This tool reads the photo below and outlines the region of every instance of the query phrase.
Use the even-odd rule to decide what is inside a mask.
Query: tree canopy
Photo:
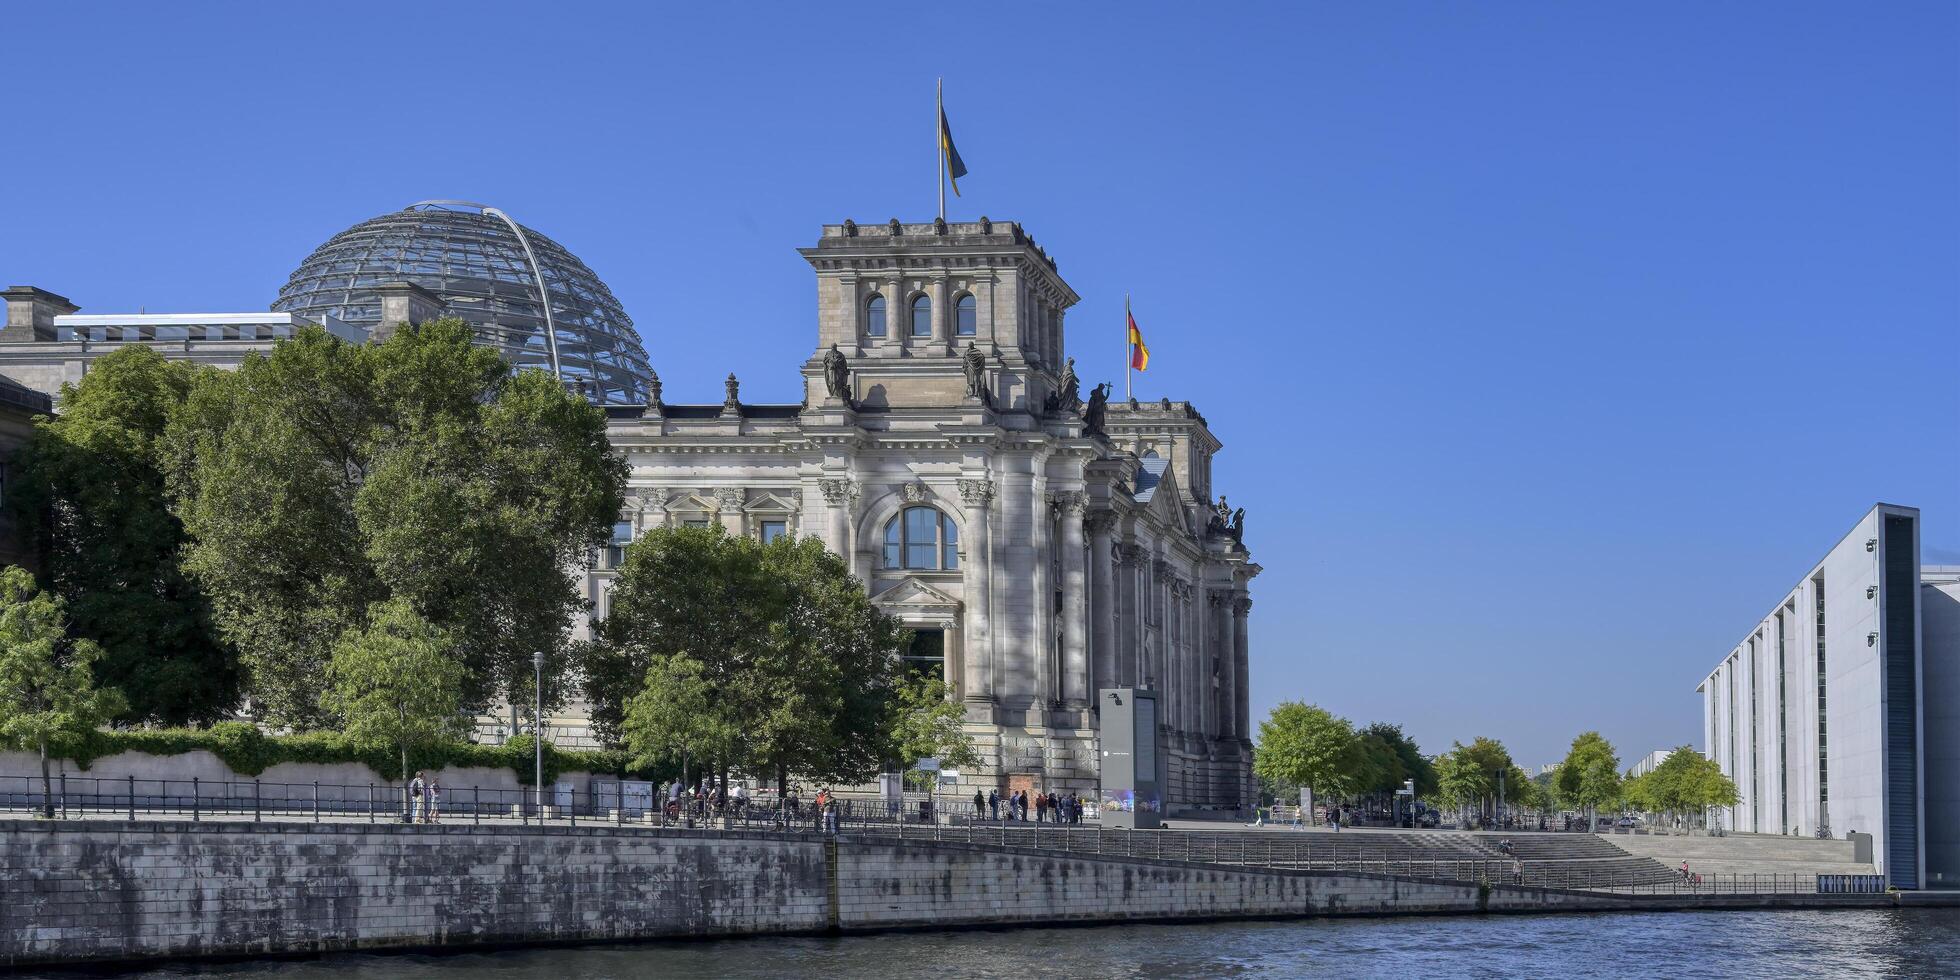
[[[406,599],[396,598],[377,605],[363,627],[347,631],[334,645],[327,671],[324,706],[343,722],[346,735],[356,744],[391,746],[398,750],[405,793],[410,774],[410,755],[417,750],[465,736],[472,721],[460,708],[464,666],[451,656],[452,638],[417,614]]]
[[[1308,788],[1318,795],[1336,796],[1360,790],[1363,762],[1353,723],[1317,706],[1289,700],[1278,705],[1260,726],[1254,757],[1254,773],[1263,780]]]
[[[908,702],[935,714],[921,719],[908,715],[900,651],[911,636],[897,621],[876,610],[847,565],[813,538],[782,538],[767,545],[710,528],[655,528],[630,546],[611,593],[610,614],[595,627],[597,638],[585,658],[586,691],[597,727],[641,757],[686,753],[730,770],[776,774],[779,783],[792,774],[823,782],[861,782],[946,733],[944,709]]]
[[[1553,781],[1559,801],[1564,806],[1592,814],[1617,803],[1621,795],[1620,767],[1617,753],[1609,742],[1597,732],[1587,731],[1575,738]]]
[[[1740,798],[1733,781],[1721,771],[1718,763],[1704,756],[1688,744],[1676,749],[1653,770],[1625,782],[1624,795],[1628,804],[1642,810],[1682,817],[1701,812],[1708,808],[1734,806]]]
[[[64,739],[80,737],[125,707],[121,694],[113,688],[97,689],[92,668],[102,652],[92,641],[69,639],[61,599],[37,590],[32,574],[15,565],[0,572],[0,743],[38,752],[40,758],[44,814],[53,815],[49,767],[49,748]]]
[[[171,418],[179,410],[193,387],[217,369],[168,360],[147,345],[129,345],[95,360],[79,382],[62,386],[57,415],[43,419],[19,453],[9,503],[42,562],[47,588],[64,603],[72,634],[93,641],[103,653],[94,670],[100,682],[126,692],[127,704],[117,721],[174,725],[211,722],[229,716],[240,699],[240,675],[235,654],[213,626],[208,601],[178,565],[188,536],[167,500],[159,447]]]
[[[166,431],[167,485],[187,534],[183,567],[210,598],[220,632],[240,651],[254,704],[275,721],[305,725],[323,721],[320,697],[333,647],[345,633],[366,629],[370,608],[398,598],[447,636],[462,667],[461,696],[467,706],[529,692],[532,650],[561,655],[572,618],[584,604],[571,571],[607,539],[622,502],[625,468],[609,451],[603,413],[542,372],[514,370],[491,349],[474,346],[466,323],[447,319],[404,327],[380,344],[350,344],[312,327],[234,372],[198,375]],[[563,698],[563,687],[546,692],[549,702]]]

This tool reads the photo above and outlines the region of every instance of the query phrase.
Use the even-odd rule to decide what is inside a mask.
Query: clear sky
[[[1067,325],[1086,380],[1119,382],[1125,290],[1154,352],[1137,394],[1192,399],[1224,442],[1215,482],[1247,511],[1248,540],[1262,566],[1253,615],[1254,712],[1297,697],[1365,721],[1400,721],[1431,752],[1482,733],[1503,739],[1525,765],[1555,761],[1578,730],[1602,730],[1626,756],[1699,739],[1698,679],[1875,500],[1921,506],[1927,559],[1960,560],[1960,8],[1946,1],[1873,4],[1329,4],[1257,14],[1238,5],[916,4],[672,5],[26,4],[5,19],[0,280],[48,287],[94,312],[261,310],[308,251],[344,226],[427,197],[493,202],[574,250],[608,282],[635,320],[671,401],[717,401],[732,369],[749,401],[791,401],[815,332],[812,276],[796,252],[828,221],[928,220],[933,210],[932,80],[945,75],[950,120],[970,173],[949,216],[1023,221],[1083,297]]]

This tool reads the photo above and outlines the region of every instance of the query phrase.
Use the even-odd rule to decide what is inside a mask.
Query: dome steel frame
[[[598,403],[646,404],[653,373],[632,322],[604,282],[568,249],[492,206],[459,200],[427,200],[356,224],[320,245],[292,274],[271,309],[319,319],[327,315],[372,330],[383,327],[377,287],[392,282],[411,282],[440,297],[446,314],[469,322],[479,343],[499,350],[513,365],[545,369]]]

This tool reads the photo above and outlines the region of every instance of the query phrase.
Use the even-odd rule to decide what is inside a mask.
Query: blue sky
[[[1874,500],[1923,507],[1926,555],[1960,564],[1960,7],[1924,4],[1364,4],[1254,10],[1236,5],[755,5],[738,15],[682,6],[28,5],[9,14],[0,279],[54,289],[93,312],[263,309],[308,250],[346,225],[427,197],[487,200],[568,245],[606,279],[636,321],[671,401],[716,401],[731,369],[748,399],[792,401],[814,334],[812,277],[796,253],[826,221],[926,220],[933,210],[932,79],[946,76],[949,117],[971,173],[950,215],[1023,221],[1084,298],[1067,322],[1086,381],[1120,380],[1122,294],[1130,291],[1154,356],[1137,394],[1194,400],[1224,440],[1216,484],[1248,511],[1248,539],[1263,566],[1253,616],[1255,712],[1297,697],[1355,718],[1402,722],[1429,751],[1481,734],[1502,738],[1527,765],[1557,760],[1574,732],[1598,728],[1632,756],[1699,738],[1698,678]]]

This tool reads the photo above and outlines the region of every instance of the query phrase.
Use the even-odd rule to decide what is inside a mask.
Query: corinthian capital
[[[857,497],[857,485],[853,480],[841,478],[830,478],[819,481],[819,487],[829,505],[840,506],[848,504]]]
[[[741,510],[746,500],[746,495],[744,490],[737,488],[723,488],[716,491],[715,497],[720,509],[724,511],[737,511]]]
[[[1068,516],[1080,515],[1085,509],[1087,504],[1086,494],[1080,491],[1059,491],[1051,495],[1054,506],[1062,514]]]
[[[1242,617],[1248,614],[1252,608],[1253,602],[1249,597],[1241,596],[1235,600],[1234,606],[1234,610],[1236,614]]]
[[[993,481],[984,479],[959,479],[958,488],[963,501],[969,507],[984,507],[994,496],[996,487]]]
[[[1117,522],[1117,515],[1113,510],[1101,509],[1088,512],[1085,519],[1086,527],[1091,534],[1106,534],[1114,528]]]

